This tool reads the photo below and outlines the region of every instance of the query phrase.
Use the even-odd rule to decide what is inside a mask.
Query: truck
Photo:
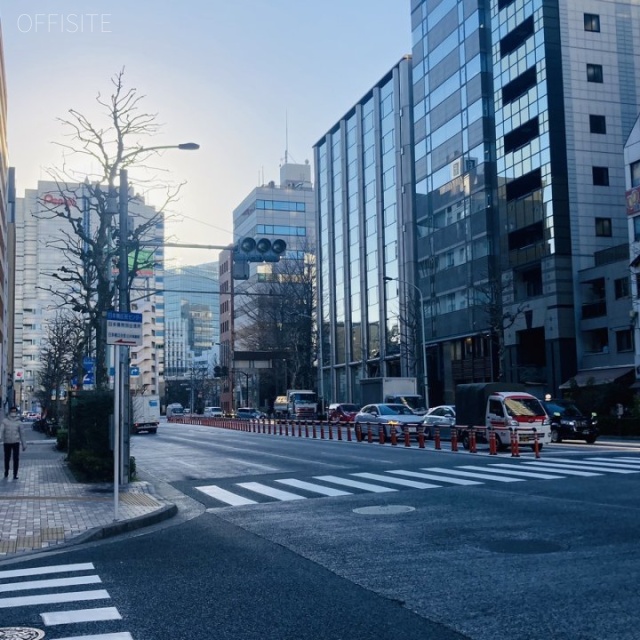
[[[280,418],[284,417],[288,415],[288,404],[287,395],[282,395],[276,397],[274,401],[273,408],[273,413],[276,418]]]
[[[158,427],[160,416],[160,399],[158,395],[145,395],[143,396],[132,396],[131,402],[133,418],[132,423],[132,431],[136,434],[142,431],[146,431],[150,433],[156,433]]]
[[[416,378],[410,377],[380,377],[378,378],[368,378],[360,380],[361,394],[361,404],[364,405],[381,403],[404,404],[418,414],[423,416],[426,412],[424,399],[421,395],[417,393],[417,387]]]
[[[300,419],[315,419],[317,416],[318,405],[316,392],[309,390],[305,390],[291,389],[287,391],[287,416],[291,418]]]
[[[456,385],[455,398],[456,424],[460,438],[465,448],[469,448],[469,435],[471,427],[481,428],[477,435],[477,442],[488,442],[489,430],[495,430],[497,450],[510,446],[512,429],[517,436],[519,444],[534,447],[536,432],[538,437],[538,448],[551,442],[551,435],[549,419],[539,399],[527,392],[524,385],[512,383],[471,383]]]

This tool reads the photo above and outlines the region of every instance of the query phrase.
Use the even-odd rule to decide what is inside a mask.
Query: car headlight
[[[398,421],[394,420],[390,420],[386,422],[388,423],[386,424],[390,425],[394,425],[396,426],[400,424]]]

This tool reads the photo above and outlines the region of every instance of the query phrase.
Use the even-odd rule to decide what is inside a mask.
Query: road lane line
[[[14,583],[0,584],[0,593],[15,591],[36,589],[58,587],[84,585],[101,583],[100,577],[96,575],[90,575],[86,576],[80,576],[64,578],[44,580],[26,581]]]
[[[242,487],[250,491],[278,499],[282,501],[302,500],[307,498],[300,495],[285,491],[279,490],[257,482],[248,482],[246,483],[238,483],[238,486]]]
[[[581,461],[576,461],[568,459],[553,458],[548,460],[554,464],[558,463],[561,466],[586,470],[601,471],[605,471],[610,473],[625,474],[631,474],[640,473],[640,469],[618,469],[606,465],[594,463],[588,463]]]
[[[340,485],[361,489],[365,491],[377,493],[390,492],[394,492],[398,490],[388,487],[384,487],[345,478],[341,478],[336,476],[329,475],[327,476],[314,476],[315,479]]]
[[[354,495],[350,492],[349,492],[329,487],[324,487],[320,485],[294,479],[279,479],[274,481],[287,485],[327,496],[333,496]]]
[[[54,573],[90,570],[94,570],[94,566],[93,563],[78,563],[72,564],[47,566],[13,570],[0,571],[0,579],[31,576],[38,575],[44,575]]]
[[[134,640],[130,633],[126,632],[120,632],[118,633],[112,633],[102,634],[88,635],[60,638],[56,640]]]
[[[203,486],[195,487],[197,490],[213,498],[232,506],[238,506],[252,504],[256,504],[258,502],[233,493],[215,485],[210,485],[208,486]]]
[[[546,473],[525,471],[524,472],[520,466],[513,464],[492,464],[490,465],[492,473],[500,473],[530,478],[547,479],[562,479],[564,476],[556,474],[555,475]],[[483,470],[485,467],[466,465],[461,468],[477,470]],[[494,467],[501,467],[501,469],[497,469]]]
[[[123,618],[115,607],[106,607],[104,608],[80,609],[71,611],[49,612],[40,613],[44,626],[49,626],[74,623],[113,620],[118,620]]]
[[[44,595],[0,598],[0,608],[57,603],[104,599],[111,598],[106,590],[96,590],[94,591],[88,591],[61,593],[56,593]]]
[[[617,462],[616,460],[600,458],[590,458],[588,459],[584,459],[580,461],[575,461],[576,463],[594,465],[600,466],[606,468],[615,468],[631,470],[631,473],[636,473],[640,472],[640,466],[638,465],[626,462]],[[553,458],[552,460],[557,460],[565,463],[565,460]],[[574,463],[574,460],[566,460],[568,462]]]
[[[424,473],[401,470],[390,470],[386,472],[389,473],[411,477],[421,478],[439,481],[442,482],[465,486],[474,485],[480,485],[484,483],[478,481],[459,478],[449,478],[441,477],[437,475]]]
[[[520,478],[508,478],[495,475],[491,475],[487,473],[483,473],[460,471],[455,469],[437,468],[431,467],[433,468],[424,468],[426,471],[452,475],[457,476],[473,478],[478,478],[506,483],[515,482],[525,481]]]
[[[361,477],[365,479],[375,480],[398,485],[419,489],[442,488],[441,485],[438,485],[410,480],[408,479],[394,478],[380,474],[368,473],[363,473],[349,474],[356,477]]]
[[[528,461],[521,464],[542,468],[549,470],[554,470],[565,475],[571,475],[585,477],[591,477],[603,475],[602,473],[591,472],[578,470],[565,465],[558,465],[551,463],[535,461]]]

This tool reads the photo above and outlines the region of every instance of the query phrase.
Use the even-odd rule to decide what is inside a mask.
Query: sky
[[[97,94],[110,95],[112,78],[123,68],[126,88],[135,88],[143,98],[140,110],[155,114],[162,127],[156,136],[145,141],[145,146],[170,145],[186,142],[200,143],[199,151],[166,151],[154,163],[169,184],[184,183],[178,201],[171,204],[166,239],[174,243],[225,245],[232,241],[232,211],[257,185],[279,179],[279,169],[287,151],[289,162],[313,162],[313,145],[403,56],[411,52],[410,0],[55,0],[0,0],[0,8],[8,102],[9,165],[15,167],[18,196],[49,177],[48,170],[62,166],[63,156],[60,144],[69,141],[59,119],[67,118],[69,109],[78,110],[94,122],[101,122]],[[176,248],[166,250],[167,267],[202,263],[217,259],[217,251]],[[161,193],[146,193],[149,203],[159,206]],[[128,179],[135,184],[136,172],[131,168]]]

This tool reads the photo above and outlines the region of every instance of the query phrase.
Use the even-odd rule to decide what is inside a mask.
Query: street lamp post
[[[385,282],[396,281],[400,284],[402,284],[413,287],[417,292],[420,300],[421,334],[422,346],[421,344],[422,357],[423,379],[423,384],[425,399],[426,409],[429,409],[429,395],[428,376],[426,350],[426,342],[424,316],[424,300],[422,292],[415,284],[396,278],[385,276],[384,279]]]
[[[118,520],[118,502],[119,482],[128,480],[130,415],[129,386],[129,346],[117,346],[118,354],[116,365],[116,388],[114,394],[114,518]],[[128,171],[122,167],[119,174],[118,203],[119,268],[118,281],[118,312],[130,312],[128,282]],[[121,157],[118,164],[125,167],[129,159],[146,152],[160,151],[164,149],[197,150],[200,146],[195,143],[183,143],[176,145],[166,145],[144,148],[137,148]],[[113,202],[114,193],[109,193],[110,201]],[[124,472],[127,468],[126,479]]]

